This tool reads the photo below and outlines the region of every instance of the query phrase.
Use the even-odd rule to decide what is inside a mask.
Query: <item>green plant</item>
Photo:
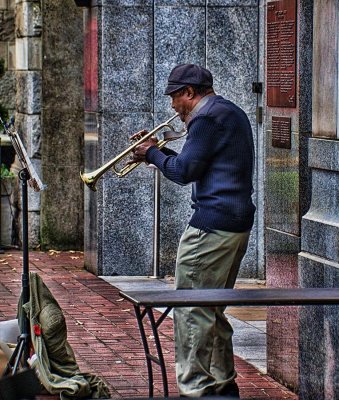
[[[2,178],[11,177],[15,177],[15,174],[9,170],[5,164],[2,164],[1,166],[0,173],[0,177]]]
[[[4,75],[5,71],[5,61],[2,57],[0,60],[0,78]]]
[[[6,121],[8,118],[8,111],[0,102],[0,116],[3,121]],[[2,130],[2,128],[4,127],[0,126],[0,130]]]

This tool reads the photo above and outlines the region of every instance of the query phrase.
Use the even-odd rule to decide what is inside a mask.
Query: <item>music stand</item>
[[[30,160],[23,144],[14,126],[14,118],[12,117],[9,123],[4,123],[0,116],[0,123],[4,126],[4,131],[9,137],[12,143],[14,149],[22,167],[18,175],[21,182],[22,194],[22,239],[23,261],[22,284],[22,290],[21,294],[22,304],[27,303],[30,299],[29,276],[29,256],[28,233],[28,184],[37,192],[45,189],[47,187],[41,181],[34,168]],[[24,315],[21,328],[21,335],[19,336],[17,345],[4,371],[3,376],[10,375],[14,375],[18,370],[19,363],[23,355],[23,368],[28,367],[28,359],[30,355],[30,331],[28,318]]]
[[[1,136],[0,138],[0,170],[2,166],[2,153]],[[1,171],[0,173],[0,208],[1,206],[1,200],[2,188],[1,186],[2,180]],[[0,234],[0,254],[3,254],[4,252],[3,248],[1,246],[1,231]],[[1,225],[1,217],[2,219],[1,211],[1,207],[0,210],[0,227]]]

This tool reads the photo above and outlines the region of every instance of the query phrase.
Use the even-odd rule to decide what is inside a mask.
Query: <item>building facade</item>
[[[70,249],[80,249],[83,245],[83,196],[79,173],[83,164],[83,27],[82,12],[73,1],[25,0],[0,0],[0,61],[4,68],[4,72],[0,78],[0,105],[10,115],[14,115],[16,128],[22,139],[34,167],[43,181],[48,185],[48,189],[39,193],[29,190],[29,242],[31,247]],[[20,219],[20,192],[11,204],[16,219]],[[10,150],[1,145],[3,158],[7,160],[6,154]],[[17,172],[21,167],[17,160],[11,166]],[[8,138],[2,136],[2,145],[7,144]],[[20,223],[15,224],[20,228]]]
[[[153,128],[173,115],[168,98],[162,95],[169,72],[178,63],[197,63],[208,67],[214,75],[216,92],[239,104],[248,114],[254,132],[256,156],[254,183],[257,212],[248,252],[240,271],[241,277],[266,279],[268,287],[337,287],[339,259],[338,10],[337,0],[107,0],[19,1],[1,0],[0,56],[6,69],[0,80],[0,103],[16,115],[17,125],[37,169],[49,188],[43,193],[30,195],[30,242],[45,248],[81,248],[84,242],[86,268],[98,275],[173,275],[179,238],[190,216],[190,187],[180,187],[162,178],[156,170],[142,166],[121,179],[109,170],[99,178],[96,193],[84,186],[79,176],[79,170],[93,171],[110,161],[129,146],[129,137],[136,131]],[[308,307],[277,307],[268,309],[267,330],[268,373],[298,392],[301,399],[339,399],[337,307]],[[170,145],[179,150],[183,142],[177,141]]]

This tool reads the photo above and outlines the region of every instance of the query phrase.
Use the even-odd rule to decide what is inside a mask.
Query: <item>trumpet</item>
[[[132,152],[138,146],[164,129],[170,129],[162,132],[163,138],[156,143],[156,147],[160,149],[170,141],[176,140],[186,135],[186,130],[184,129],[179,132],[176,132],[170,123],[180,115],[177,113],[166,121],[147,133],[139,139],[138,139],[130,146],[114,158],[99,168],[93,171],[94,172],[84,173],[80,172],[80,176],[82,180],[92,191],[96,191],[96,185],[98,181],[103,175],[107,171],[110,169],[119,177],[124,177],[134,169],[139,166],[143,162],[134,162],[126,164],[118,170],[118,164]]]

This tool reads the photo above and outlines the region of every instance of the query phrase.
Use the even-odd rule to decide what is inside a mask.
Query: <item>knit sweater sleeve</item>
[[[181,153],[174,155],[166,155],[155,146],[149,148],[146,154],[146,161],[157,166],[168,179],[180,184],[187,184],[199,180],[209,167],[210,160],[218,149],[219,141],[216,137],[219,127],[210,119],[206,117],[197,117],[191,124],[189,128],[189,132]]]

